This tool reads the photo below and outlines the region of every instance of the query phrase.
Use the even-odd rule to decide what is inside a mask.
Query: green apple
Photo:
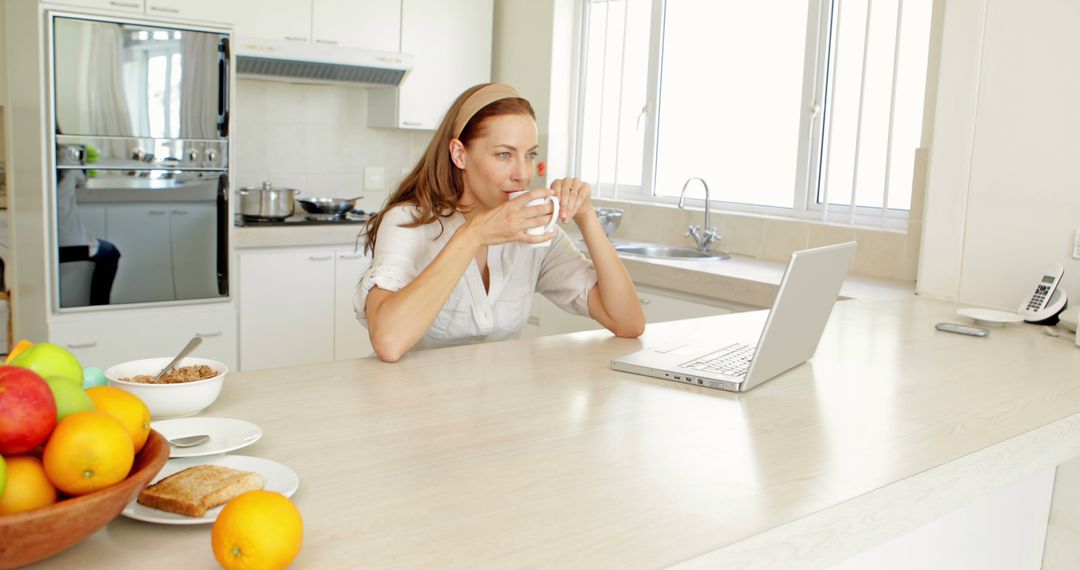
[[[43,378],[61,376],[73,381],[81,388],[83,381],[83,369],[77,358],[66,349],[55,344],[47,343],[37,343],[27,348],[11,361],[11,365],[30,369],[36,372]]]
[[[94,411],[95,407],[90,397],[82,388],[65,377],[53,376],[45,379],[55,399],[57,410],[57,422],[71,414],[79,412]]]
[[[104,373],[100,368],[91,366],[83,369],[84,377],[82,388],[86,389],[97,386],[103,386],[108,385],[108,381]]]

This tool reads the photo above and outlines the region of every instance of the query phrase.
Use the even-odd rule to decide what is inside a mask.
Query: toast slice
[[[263,489],[265,480],[258,473],[238,470],[216,465],[197,465],[164,478],[142,490],[138,497],[138,503],[148,507],[193,517],[203,517],[206,511],[221,505],[247,491]]]

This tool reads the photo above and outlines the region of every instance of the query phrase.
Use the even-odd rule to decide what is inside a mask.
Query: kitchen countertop
[[[269,226],[253,227],[234,227],[233,246],[237,249],[295,247],[316,246],[351,246],[355,244],[364,224],[351,224],[329,225],[324,224],[298,227]]]
[[[607,367],[611,358],[650,344],[705,337],[719,325],[734,331],[760,326],[764,311],[649,324],[642,339],[619,339],[598,331],[417,352],[392,365],[370,358],[228,375],[220,399],[202,415],[245,419],[263,427],[264,438],[237,453],[280,461],[296,471],[302,482],[293,499],[304,515],[304,544],[297,567],[584,567],[653,568],[674,565],[715,568],[827,566],[919,526],[988,493],[1080,454],[1080,352],[1070,339],[1048,337],[1037,326],[1009,325],[983,339],[934,331],[933,323],[956,319],[954,303],[911,297],[901,300],[839,302],[812,361],[742,395],[616,372]],[[120,518],[82,543],[46,562],[49,568],[189,568],[213,566],[208,527],[168,527]]]
[[[787,264],[741,256],[721,261],[698,261],[666,260],[620,255],[633,281],[637,283],[725,301],[760,307],[770,307]],[[234,244],[237,249],[315,246],[355,246],[360,227],[352,225],[332,226],[235,228]],[[870,300],[903,298],[913,295],[914,283],[855,275],[849,275],[841,290],[841,297]]]

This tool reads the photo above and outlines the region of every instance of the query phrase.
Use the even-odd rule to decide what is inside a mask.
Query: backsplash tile
[[[782,219],[751,215],[714,212],[710,220],[722,237],[710,250],[782,262],[787,261],[793,251],[856,240],[859,246],[851,273],[909,281],[915,281],[921,225],[913,222],[908,232],[856,228],[808,221]],[[703,217],[701,209],[680,209],[672,206],[594,198],[594,206],[619,208],[624,211],[622,223],[613,238],[693,247],[693,241],[683,236],[688,225],[702,225]]]
[[[787,262],[792,252],[807,248],[809,228],[805,222],[769,219],[764,219],[763,258],[770,260]]]
[[[726,232],[720,245],[720,249],[728,253],[749,256],[762,259],[764,251],[764,219],[759,217],[724,214]]]
[[[402,180],[401,169],[412,169],[430,141],[431,132],[367,127],[367,92],[365,88],[349,86],[300,84],[238,78],[234,113],[233,162],[235,187],[258,186],[264,181],[271,181],[274,185],[299,189],[302,196],[348,198],[363,194],[356,207],[366,210],[380,209],[389,193]],[[385,174],[385,187],[381,190],[363,189],[363,169],[368,166],[383,167]]]
[[[858,248],[852,271],[857,274],[878,276],[890,278],[897,278],[903,271],[906,237],[905,233],[860,229],[855,230],[855,239],[858,244]]]
[[[808,223],[808,240],[807,247],[811,248],[855,241],[856,238],[855,229],[849,226],[837,226],[820,223]]]

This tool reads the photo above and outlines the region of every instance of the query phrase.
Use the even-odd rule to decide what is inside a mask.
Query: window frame
[[[837,0],[808,0],[807,39],[804,53],[803,106],[800,117],[797,175],[792,191],[792,207],[778,207],[711,199],[711,211],[725,211],[812,221],[832,221],[858,227],[875,227],[885,229],[906,229],[910,216],[910,208],[904,210],[881,207],[854,206],[843,204],[824,205],[817,201],[819,187],[822,182],[828,111],[829,55],[832,44],[833,16]],[[661,95],[662,70],[660,64],[663,54],[667,0],[648,0],[651,4],[651,12],[644,136],[642,186],[592,182],[596,198],[676,206],[679,197],[656,195],[656,182],[658,147],[658,112]],[[575,72],[575,92],[572,100],[575,116],[569,163],[571,172],[581,173],[581,149],[584,143],[585,74],[589,71],[583,62]],[[577,63],[588,60],[590,6],[608,0],[581,0],[579,14]],[[705,209],[705,199],[687,196],[685,202],[690,208]]]

